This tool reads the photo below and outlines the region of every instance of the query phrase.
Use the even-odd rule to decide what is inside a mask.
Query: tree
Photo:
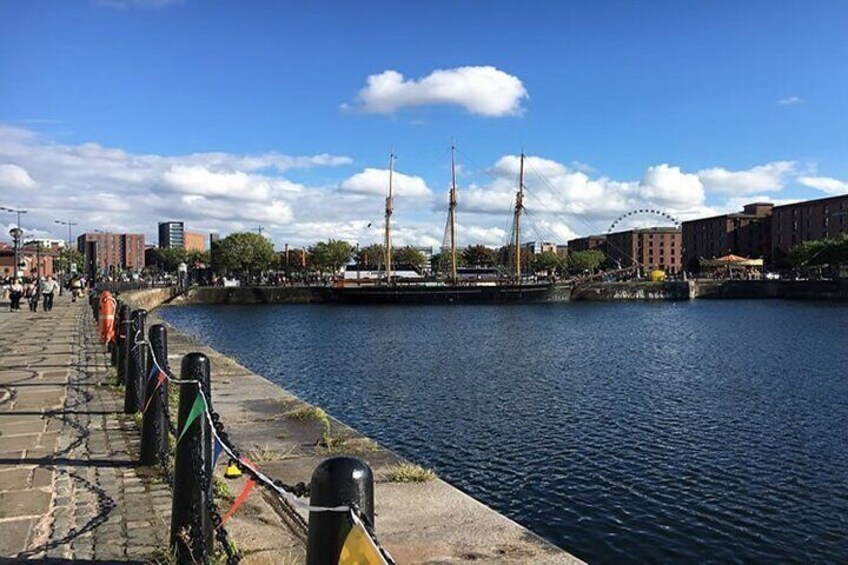
[[[465,264],[470,267],[493,267],[496,262],[496,254],[494,250],[482,245],[467,246],[462,252],[462,256]]]
[[[604,253],[596,249],[582,251],[577,251],[569,253],[567,261],[568,270],[574,273],[581,273],[587,271],[594,271],[605,259]]]
[[[393,263],[396,265],[411,266],[420,274],[426,262],[426,258],[422,252],[410,246],[407,246],[402,248],[395,250],[393,256]]]
[[[197,267],[204,266],[208,266],[210,263],[210,252],[204,251],[195,250],[187,252],[186,257],[186,261],[189,265]]]
[[[326,242],[320,242],[311,247],[309,252],[315,266],[322,272],[327,271],[336,273],[350,260],[353,249],[351,245],[345,241],[331,239]]]
[[[361,265],[364,268],[372,270],[381,270],[385,260],[385,249],[383,245],[379,244],[373,244],[359,250],[356,257],[357,263]]]
[[[260,273],[265,270],[273,263],[275,256],[273,245],[270,240],[258,234],[245,232],[231,234],[219,242],[216,251],[216,266],[226,270],[250,276],[251,273]]]
[[[83,255],[76,249],[69,248],[62,251],[57,261],[57,265],[60,270],[66,273],[71,272],[73,264],[75,265],[78,271],[82,270],[84,259]]]
[[[534,256],[534,271],[547,271],[549,275],[560,272],[564,269],[565,265],[564,259],[552,251],[544,251]]]

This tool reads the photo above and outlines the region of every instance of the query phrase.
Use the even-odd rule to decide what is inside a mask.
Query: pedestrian
[[[41,280],[39,291],[43,298],[43,309],[46,313],[52,310],[54,297],[55,293],[58,288],[58,283],[53,279],[52,275],[48,275],[46,278]]]
[[[27,299],[30,312],[36,312],[37,310],[40,297],[39,294],[39,285],[37,279],[34,278],[29,280],[25,288],[24,295]]]
[[[71,279],[69,283],[69,287],[72,294],[72,302],[76,302],[78,298],[82,297],[83,286],[83,282],[79,276],[75,274]]]
[[[24,288],[21,284],[19,279],[15,278],[12,282],[9,287],[10,299],[10,311],[20,311],[20,302],[24,292]]]

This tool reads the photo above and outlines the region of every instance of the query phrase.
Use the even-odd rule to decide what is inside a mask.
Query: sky
[[[158,221],[183,220],[188,230],[222,234],[261,228],[279,249],[334,238],[365,246],[381,240],[390,153],[395,153],[394,243],[437,246],[443,243],[452,144],[456,145],[460,245],[507,243],[521,152],[526,154],[526,240],[565,242],[572,237],[606,232],[613,220],[633,210],[658,210],[682,220],[740,210],[745,203],[763,201],[782,203],[848,193],[848,38],[848,3],[842,1],[654,2],[612,1],[314,2],[170,0],[8,0],[0,3],[0,206],[27,209],[20,222],[28,235],[65,239],[68,229],[55,220],[74,221],[73,234],[96,230],[142,233],[155,245]],[[637,225],[668,225],[661,217],[638,213],[627,221]],[[15,223],[15,214],[0,212],[1,238]]]

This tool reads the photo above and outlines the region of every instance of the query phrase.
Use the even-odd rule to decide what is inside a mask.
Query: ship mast
[[[387,283],[391,281],[392,273],[392,250],[391,227],[391,216],[393,212],[393,190],[392,186],[393,178],[393,170],[394,154],[390,152],[389,165],[389,176],[388,191],[386,200],[385,215],[385,229],[384,246],[386,279]]]
[[[520,283],[521,279],[521,249],[520,244],[521,242],[520,227],[521,214],[523,210],[524,186],[524,164],[525,156],[522,150],[520,161],[520,166],[519,187],[516,195],[516,199],[514,215],[514,238],[513,243],[515,254],[515,265],[514,278],[516,283]]]
[[[450,280],[452,284],[456,285],[458,280],[457,273],[457,248],[456,225],[457,189],[456,183],[455,160],[455,148],[452,144],[451,149],[451,186],[449,198],[449,224],[451,252],[451,273]]]

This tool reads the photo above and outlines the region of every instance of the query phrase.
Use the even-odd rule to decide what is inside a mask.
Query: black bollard
[[[144,382],[146,358],[143,347],[140,343],[144,341],[144,327],[147,311],[143,309],[133,310],[130,316],[130,322],[127,340],[128,346],[125,350],[127,354],[126,373],[126,381],[124,411],[127,414],[133,414],[138,412],[143,408]]]
[[[374,490],[373,474],[369,466],[361,459],[349,457],[335,457],[324,461],[314,471],[311,479],[310,502],[311,506],[331,507],[343,505],[356,505],[367,523],[374,524]],[[351,528],[350,516],[342,512],[310,512],[309,520],[306,565],[319,565],[327,563],[338,563],[342,548]]]
[[[149,347],[148,353],[147,374],[143,377],[145,384],[144,407],[140,453],[140,464],[145,465],[155,465],[168,451],[168,430],[165,409],[165,405],[168,401],[168,384],[164,382],[158,385],[159,378],[158,371],[151,376],[150,372],[154,366],[153,355],[163,368],[167,362],[167,331],[164,325],[156,324],[150,327],[148,335]]]
[[[116,331],[116,341],[115,345],[116,353],[116,369],[118,384],[121,385],[125,384],[126,377],[125,372],[125,360],[126,342],[127,338],[130,313],[130,309],[128,305],[123,304],[119,304]]]
[[[170,541],[170,546],[176,553],[177,563],[203,563],[212,550],[213,532],[208,505],[211,496],[212,474],[212,440],[208,420],[201,413],[186,429],[186,421],[201,390],[194,384],[180,384],[178,428],[181,435],[176,450]],[[182,359],[181,380],[201,381],[205,391],[209,391],[210,373],[209,359],[203,353],[190,353]]]

